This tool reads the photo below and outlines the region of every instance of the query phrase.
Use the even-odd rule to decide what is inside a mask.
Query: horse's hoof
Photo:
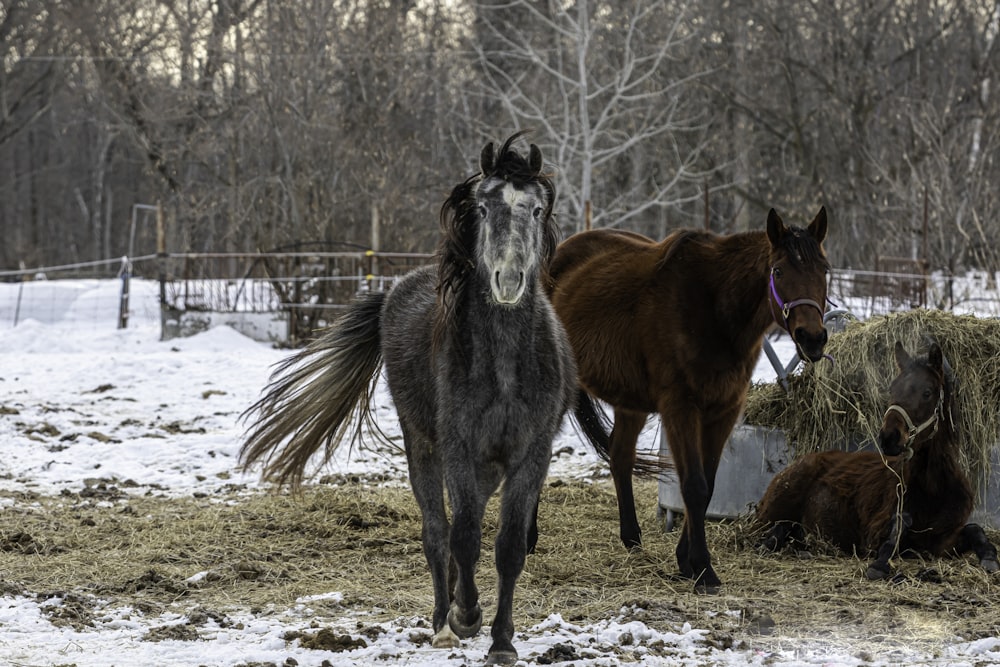
[[[432,640],[432,648],[458,648],[460,645],[460,638],[454,633],[449,625],[446,625],[435,634]]]
[[[889,570],[883,568],[874,564],[868,567],[866,571],[866,578],[869,580],[884,580],[889,578],[890,574]]]
[[[994,573],[1000,570],[1000,563],[995,559],[989,558],[985,558],[980,561],[981,567],[985,570],[990,573]]]
[[[699,594],[713,595],[718,594],[721,588],[721,581],[713,571],[709,570],[701,574],[695,581],[695,592]]]
[[[694,589],[695,593],[702,595],[715,595],[719,593],[721,588],[721,582],[714,583],[710,583],[699,581],[695,583]]]
[[[451,606],[447,619],[450,627],[459,638],[469,638],[475,636],[481,628],[482,622],[482,611],[478,604],[471,610],[463,613],[454,602]],[[467,618],[470,614],[474,615],[470,622]]]
[[[516,663],[518,659],[516,651],[512,650],[498,650],[489,652],[485,665],[512,665]]]
[[[626,549],[631,552],[640,551],[642,547],[641,536],[633,537],[628,537],[622,536],[622,542]]]

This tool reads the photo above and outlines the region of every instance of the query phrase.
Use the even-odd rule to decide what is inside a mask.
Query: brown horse
[[[676,553],[681,574],[695,580],[698,591],[715,591],[721,583],[712,567],[703,525],[723,447],[740,414],[765,334],[776,322],[790,333],[803,357],[815,361],[822,357],[827,335],[823,322],[828,264],[821,245],[827,230],[826,211],[821,209],[807,229],[786,226],[772,208],[765,230],[722,236],[705,231],[679,230],[658,243],[635,233],[605,228],[573,235],[559,246],[550,271],[552,302],[565,326],[577,359],[582,389],[575,415],[587,438],[610,463],[618,498],[621,540],[629,548],[640,546],[641,534],[635,511],[631,476],[634,470],[649,472],[671,467],[670,463],[636,458],[636,441],[649,413],[660,413],[685,503],[685,522]],[[592,397],[605,401],[614,408],[614,424],[609,438]]]
[[[909,551],[934,555],[975,551],[983,568],[993,573],[999,569],[996,551],[979,525],[966,523],[974,507],[974,494],[959,461],[955,425],[957,418],[953,382],[939,345],[933,342],[926,358],[912,358],[898,341],[894,352],[899,373],[890,385],[890,402],[878,438],[885,459],[875,451],[830,451],[807,454],[774,477],[759,505],[755,521],[766,531],[763,546],[776,551],[790,541],[802,542],[806,530],[818,534],[846,552],[876,555],[866,572],[868,579],[882,579],[890,576],[890,559],[897,553]]]

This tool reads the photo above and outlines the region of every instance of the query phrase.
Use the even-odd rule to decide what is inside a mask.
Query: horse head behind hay
[[[870,580],[890,577],[890,561],[895,555],[910,552],[935,556],[974,551],[984,569],[993,573],[999,569],[996,551],[979,525],[967,523],[974,506],[974,493],[960,461],[957,445],[954,380],[938,344],[933,342],[926,357],[913,358],[897,340],[894,351],[898,373],[890,386],[890,404],[884,414],[878,440],[882,453],[833,451],[812,453],[800,458],[773,479],[758,506],[756,521],[765,531],[763,546],[776,551],[790,541],[802,541],[805,530],[819,535],[844,551],[876,555],[865,574]]]

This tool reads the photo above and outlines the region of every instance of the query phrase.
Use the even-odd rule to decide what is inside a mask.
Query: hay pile
[[[963,464],[977,486],[989,472],[991,452],[1000,441],[1000,320],[955,315],[937,310],[913,310],[849,324],[844,331],[831,336],[826,350],[836,361],[805,365],[801,373],[790,378],[790,388],[788,394],[777,384],[756,385],[751,388],[745,412],[746,423],[782,429],[796,454],[839,448],[874,440],[888,402],[888,385],[897,372],[892,350],[898,339],[910,353],[925,354],[932,338],[938,342],[957,378],[957,419]]]

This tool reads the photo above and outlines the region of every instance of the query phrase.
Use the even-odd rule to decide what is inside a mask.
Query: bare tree
[[[516,1],[495,5],[477,4],[479,22],[492,38],[478,49],[485,81],[481,94],[496,96],[513,127],[528,127],[538,132],[557,168],[562,203],[574,229],[595,226],[625,226],[662,231],[665,212],[700,198],[700,182],[708,175],[699,166],[709,117],[686,102],[685,94],[704,73],[682,57],[697,37],[683,8],[662,0],[638,0],[625,6],[593,0],[577,0],[573,3]]]

